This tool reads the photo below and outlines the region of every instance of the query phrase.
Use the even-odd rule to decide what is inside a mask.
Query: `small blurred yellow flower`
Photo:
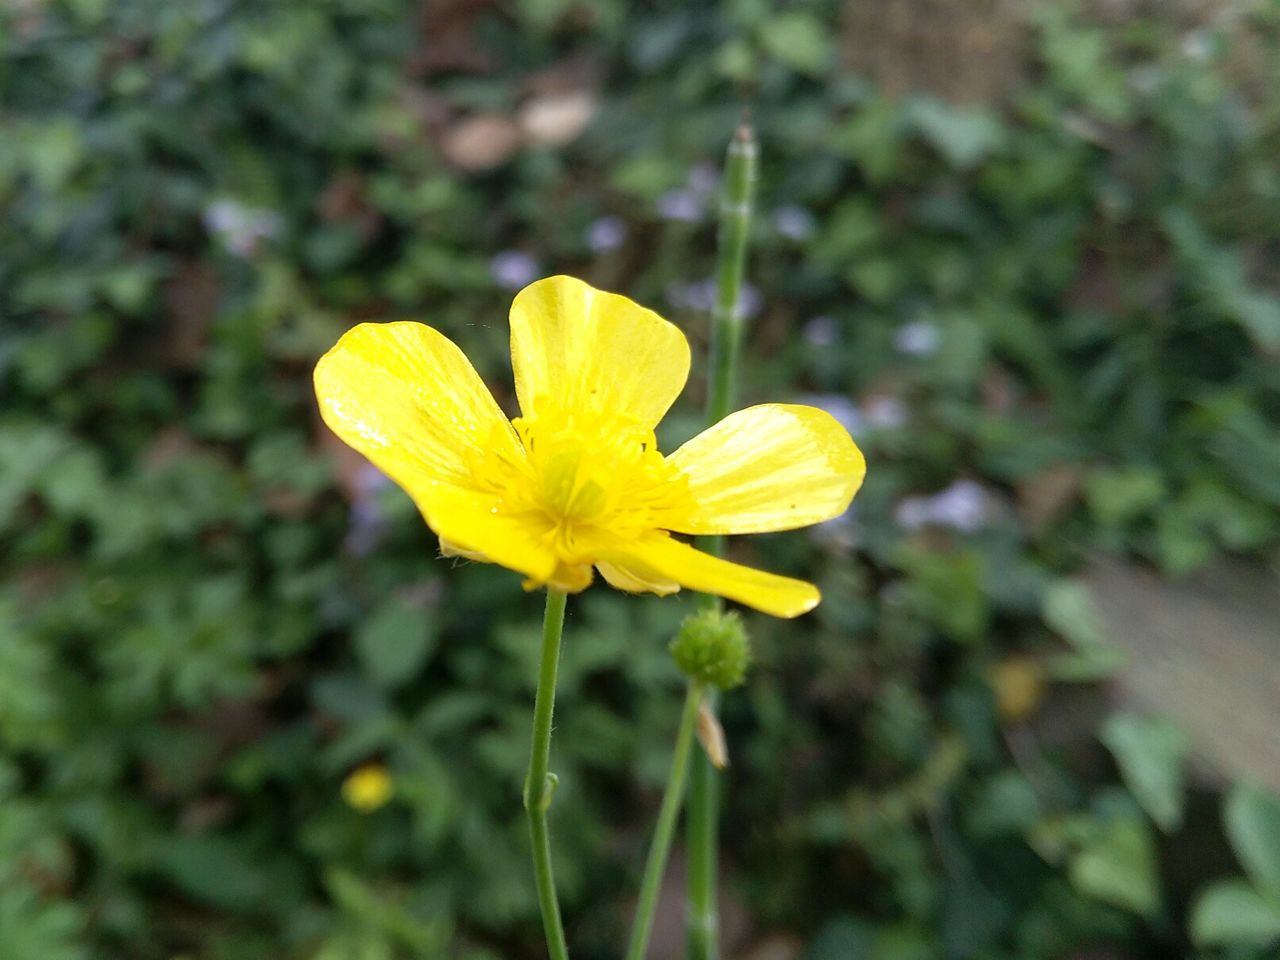
[[[690,346],[678,327],[622,296],[600,291],[572,277],[557,276],[535,282],[517,294],[510,312],[512,366],[521,416],[509,421],[459,348],[435,329],[415,322],[363,323],[349,330],[315,367],[315,388],[327,426],[404,488],[441,541],[442,553],[500,564],[526,575],[525,585],[577,592],[591,584],[594,567],[613,587],[632,592],[673,593],[683,586],[728,597],[779,617],[794,617],[815,607],[820,597],[814,585],[742,566],[702,552],[671,535],[766,533],[811,525],[843,514],[866,473],[864,458],[845,429],[828,413],[806,405],[764,404],[733,413],[667,456],[659,452],[653,430],[684,387],[690,367]]]
[[[351,808],[363,813],[370,813],[382,807],[392,798],[394,791],[393,781],[385,766],[378,763],[370,763],[357,768],[344,779],[341,789],[342,797]]]
[[[989,680],[995,694],[997,711],[1001,720],[1010,723],[1018,723],[1030,717],[1038,707],[1043,698],[1045,683],[1043,667],[1033,658],[1024,656],[1011,656],[994,665],[989,671]]]

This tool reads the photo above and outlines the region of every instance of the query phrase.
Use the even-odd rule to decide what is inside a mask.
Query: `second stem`
[[[690,682],[677,736],[671,768],[645,866],[640,895],[627,953],[626,960],[643,960],[646,953],[662,878],[683,799],[691,749],[699,710],[703,697],[703,688],[701,684]]]
[[[718,244],[717,299],[712,328],[711,371],[707,402],[708,425],[713,425],[729,414],[734,398],[743,322],[742,294],[757,162],[757,147],[750,124],[741,123],[727,152]],[[687,830],[688,848],[688,941],[691,960],[715,960],[718,956],[718,912],[716,904],[719,790],[717,774],[706,754],[700,751],[692,759]],[[724,537],[703,537],[702,546],[717,557],[724,554]],[[708,599],[713,606],[720,606],[719,599]],[[709,698],[709,708],[715,709],[715,698]]]

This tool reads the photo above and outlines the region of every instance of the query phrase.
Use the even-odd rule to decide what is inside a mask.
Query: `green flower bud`
[[[707,609],[686,617],[674,639],[670,643],[669,650],[681,670],[696,682],[715,686],[721,690],[729,690],[741,684],[751,663],[750,642],[738,613]]]

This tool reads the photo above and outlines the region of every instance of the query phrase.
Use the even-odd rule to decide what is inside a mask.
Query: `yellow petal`
[[[509,454],[518,452],[518,440],[500,408],[462,351],[441,333],[426,325],[404,321],[383,324],[361,323],[347,332],[318,362],[313,377],[322,417],[331,430],[414,496],[427,494],[433,484],[469,485],[475,456],[494,443],[509,445]]]
[[[453,343],[433,328],[409,321],[384,324],[360,324],[349,331],[318,363],[313,378],[323,420],[342,440],[367,457],[410,495],[429,525],[453,551],[483,557],[543,582],[552,575],[557,560],[528,518],[503,514],[497,501],[472,472],[476,464],[524,457],[513,429],[469,361]]]
[[[441,539],[442,553],[497,564],[525,574],[536,586],[553,580],[560,562],[545,538],[546,525],[527,515],[504,515],[496,498],[459,487],[438,486],[425,497],[414,499],[427,522]]]
[[[774,616],[789,618],[808,612],[820,601],[820,594],[816,587],[806,582],[771,574],[714,557],[661,533],[655,533],[638,540],[604,547],[600,558],[634,572],[646,581],[670,580],[692,589],[723,596]]]
[[[704,534],[756,533],[792,529],[824,521],[844,513],[865,475],[865,459],[846,430],[828,412],[802,405],[766,404],[738,411],[684,444],[667,459],[687,476],[691,503],[687,513],[665,519],[663,525],[678,532]]]
[[[533,416],[539,403],[552,403],[563,410],[603,410],[631,416],[649,430],[657,424],[684,387],[690,367],[690,349],[679,328],[623,296],[599,291],[579,279],[557,275],[531,284],[516,296],[510,312],[512,358],[517,396],[525,417]]]
[[[596,566],[607,582],[616,589],[632,593],[652,593],[665,596],[679,591],[680,585],[676,582],[660,578],[653,580],[647,579],[643,573],[617,564],[601,561]],[[650,576],[655,575],[649,571]]]

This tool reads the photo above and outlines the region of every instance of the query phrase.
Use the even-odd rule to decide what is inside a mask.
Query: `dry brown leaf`
[[[317,199],[317,210],[321,217],[327,221],[353,227],[366,240],[374,236],[381,226],[381,215],[367,203],[364,178],[352,171],[345,171],[335,175],[326,185]]]
[[[1082,464],[1064,463],[1047,467],[1021,480],[1017,485],[1016,492],[1019,510],[1025,523],[1032,531],[1040,531],[1057,519],[1078,497],[1084,473]]]
[[[172,426],[156,434],[141,456],[141,462],[150,468],[164,468],[181,459],[188,457],[196,451],[197,445],[191,436],[180,426]]]
[[[221,287],[220,280],[215,270],[203,261],[193,260],[183,263],[164,286],[163,299],[171,322],[165,344],[165,356],[171,365],[184,369],[193,369],[200,366],[207,344],[207,333],[218,304]]]
[[[697,722],[697,736],[712,764],[719,770],[727,768],[729,761],[726,740],[723,729],[710,704],[704,699],[699,707]]]
[[[485,171],[503,164],[515,154],[521,145],[520,129],[509,116],[497,113],[483,113],[467,117],[453,124],[442,136],[440,147],[447,161],[459,169],[469,172]]]
[[[595,94],[585,89],[534,97],[526,103],[519,113],[519,126],[527,141],[536,146],[555,147],[562,146],[577,138],[596,115],[598,104]]]

